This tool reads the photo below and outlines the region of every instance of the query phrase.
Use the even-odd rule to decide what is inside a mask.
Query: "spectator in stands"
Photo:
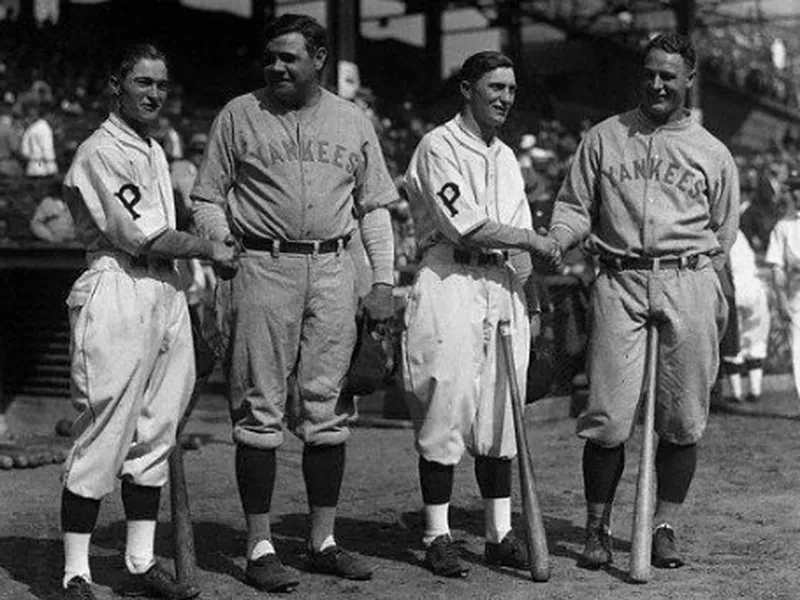
[[[25,175],[30,178],[43,178],[50,177],[58,173],[58,168],[56,160],[53,129],[42,113],[42,106],[36,103],[29,103],[25,106],[26,128],[21,140],[21,152],[27,162],[25,170]]]
[[[790,335],[794,378],[797,395],[796,413],[800,414],[800,171],[791,171],[785,182],[785,187],[792,200],[792,209],[777,223],[772,231],[765,260],[772,268],[773,281],[777,299],[778,309],[784,320],[790,322]]]
[[[46,195],[39,203],[30,222],[30,229],[34,236],[40,240],[56,244],[70,242],[76,239],[74,222],[66,204],[58,194]]]
[[[15,127],[11,113],[11,108],[6,104],[0,104],[0,178],[13,177],[21,176],[23,172],[20,160],[21,156],[20,151],[20,137]]]

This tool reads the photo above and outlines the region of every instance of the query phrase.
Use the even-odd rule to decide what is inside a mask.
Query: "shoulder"
[[[374,131],[374,126],[362,109],[354,103],[340,97],[327,90],[323,89],[320,101],[319,110],[316,114],[318,119],[322,120],[335,119],[340,119],[347,122],[352,126],[354,125],[363,130],[369,129]]]
[[[119,142],[115,137],[107,132],[102,125],[83,142],[79,146],[74,157],[73,164],[77,164],[89,162],[103,158],[108,158],[112,160],[124,157],[125,153]]]
[[[446,149],[451,148],[456,135],[454,131],[455,124],[452,120],[437,126],[425,134],[422,138],[418,146],[418,150],[425,151],[443,151]]]

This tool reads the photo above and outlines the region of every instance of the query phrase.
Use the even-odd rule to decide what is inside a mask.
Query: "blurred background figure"
[[[20,177],[23,173],[22,165],[20,161],[21,156],[20,151],[20,136],[15,126],[11,111],[11,107],[5,103],[0,103],[0,178],[13,177]]]
[[[33,179],[50,177],[58,173],[53,130],[49,122],[44,116],[43,105],[31,102],[25,105],[25,119],[26,127],[21,142],[21,152],[26,161],[25,175]]]
[[[159,118],[157,128],[153,136],[162,146],[169,162],[183,158],[183,143],[180,135],[173,125],[169,117],[162,115]]]
[[[51,188],[51,192],[40,201],[30,222],[30,230],[37,239],[51,243],[58,244],[74,241],[76,237],[74,222],[66,204],[61,198],[60,189],[60,183],[54,183]]]
[[[723,371],[727,374],[732,396],[727,400],[737,403],[745,399],[750,402],[759,402],[762,391],[763,365],[766,358],[770,328],[770,315],[767,291],[757,265],[756,255],[741,227],[729,255],[730,274],[733,282],[733,299],[735,307],[728,326],[737,337],[736,354],[722,351],[723,363]],[[747,211],[749,207],[749,197],[745,194],[741,194],[740,213]],[[743,378],[746,374],[749,381],[749,392],[744,397]]]
[[[779,312],[782,318],[790,323],[790,334],[792,363],[795,386],[797,393],[796,413],[800,416],[800,171],[793,170],[784,183],[792,201],[791,210],[777,223],[772,231],[765,259],[766,263],[772,266],[773,279]]]

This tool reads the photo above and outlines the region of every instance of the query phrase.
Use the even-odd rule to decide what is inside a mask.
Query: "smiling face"
[[[309,54],[305,38],[300,32],[291,32],[268,41],[264,57],[264,73],[266,82],[274,98],[286,106],[295,107],[304,105],[318,90],[320,73],[324,65],[327,53],[324,48],[317,49],[313,54]]]
[[[462,82],[462,94],[467,102],[466,108],[480,129],[484,133],[494,134],[505,122],[515,99],[516,89],[516,82],[513,69],[508,67],[500,67],[487,72],[476,81],[472,83]]]
[[[641,86],[641,108],[649,118],[660,124],[675,120],[683,115],[683,110],[686,96],[694,81],[694,72],[691,71],[681,55],[677,53],[669,53],[659,48],[652,48],[645,57]]]
[[[141,58],[136,62],[131,70],[121,80],[115,77],[111,81],[112,90],[118,102],[118,114],[137,131],[145,130],[156,123],[167,96],[169,82],[167,67],[164,61],[159,59]]]

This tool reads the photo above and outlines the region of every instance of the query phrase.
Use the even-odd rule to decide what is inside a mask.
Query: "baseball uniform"
[[[288,111],[273,102],[264,88],[234,99],[222,109],[212,126],[208,146],[192,194],[196,224],[205,235],[218,240],[233,232],[245,248],[238,273],[230,285],[231,324],[229,382],[235,442],[257,448],[274,448],[281,445],[288,377],[295,372],[300,402],[299,413],[291,421],[292,430],[307,443],[332,445],[344,443],[349,434],[346,423],[353,413],[353,407],[336,405],[356,339],[354,272],[345,248],[359,218],[394,201],[398,195],[386,168],[375,130],[359,108],[322,89],[319,100],[296,111]],[[391,264],[385,273],[375,274],[375,282],[393,283]]]
[[[692,444],[701,437],[707,421],[709,393],[719,365],[718,339],[726,321],[727,307],[713,266],[721,268],[738,228],[738,174],[729,150],[686,113],[677,120],[656,127],[639,108],[610,118],[591,129],[582,140],[555,204],[550,231],[564,249],[588,236],[588,247],[599,255],[601,268],[592,291],[592,329],[589,353],[590,398],[577,423],[579,435],[607,448],[619,445],[631,436],[644,374],[647,323],[655,318],[660,329],[656,414],[656,430],[662,440],[675,444]]]
[[[168,164],[159,144],[143,139],[113,113],[79,148],[64,182],[65,198],[74,218],[77,237],[86,249],[88,268],[75,282],[67,299],[71,329],[71,371],[73,398],[82,411],[75,424],[76,439],[66,464],[65,485],[71,492],[85,498],[100,498],[113,489],[115,477],[125,477],[140,486],[160,487],[166,482],[168,474],[167,458],[175,440],[177,424],[189,400],[195,380],[195,364],[186,298],[179,288],[173,261],[141,257],[140,250],[168,228],[174,228],[175,216]]]
[[[507,262],[508,254],[496,250],[478,251],[465,246],[462,237],[489,221],[531,230],[532,223],[519,166],[511,148],[495,137],[489,145],[467,129],[461,114],[426,134],[413,155],[405,178],[410,203],[425,210],[416,222],[423,258],[406,307],[403,346],[404,385],[411,394],[410,408],[415,427],[417,451],[426,460],[446,465],[457,464],[466,449],[474,455],[511,459],[516,453],[509,389],[497,324],[502,319],[510,320],[519,389],[525,389],[530,343],[529,323],[522,279]]]

